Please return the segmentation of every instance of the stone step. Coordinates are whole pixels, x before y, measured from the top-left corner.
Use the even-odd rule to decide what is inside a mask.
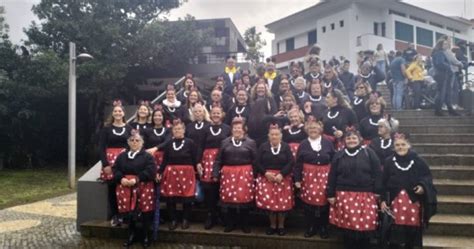
[[[392,110],[387,110],[386,114],[387,113],[389,113],[392,115],[397,118],[403,118],[407,117],[408,118],[412,117],[423,118],[431,117],[434,118],[439,117],[434,115],[434,110],[428,109],[426,110],[419,110],[421,111],[413,110],[402,110],[398,111]],[[470,116],[469,115],[468,111],[457,111],[465,118],[469,118],[467,117],[474,118]],[[442,111],[442,115],[443,113],[445,115],[440,117],[442,118],[446,118],[451,117],[458,118],[458,116],[450,116],[448,115],[448,111]]]
[[[228,233],[224,233],[222,226],[217,226],[210,230],[204,230],[201,223],[191,223],[190,229],[185,230],[177,229],[174,231],[169,231],[165,225],[160,226],[159,235],[159,240],[153,245],[155,246],[161,242],[205,245],[214,246],[232,246],[229,248],[235,248],[239,247],[244,248],[279,249],[293,248],[304,249],[308,248],[336,249],[343,248],[341,238],[335,235],[331,235],[330,239],[324,240],[320,239],[318,235],[308,238],[303,238],[303,229],[288,228],[288,232],[286,236],[271,236],[265,235],[265,228],[261,227],[253,228],[251,234],[245,234],[238,230]],[[423,248],[428,249],[441,249],[468,248],[472,246],[474,242],[474,238],[467,236],[455,235],[457,236],[426,234],[423,238]],[[83,237],[121,238],[125,239],[127,235],[126,226],[118,227],[110,227],[109,222],[99,221],[91,221],[81,225],[81,233]],[[371,248],[378,248],[376,244]]]
[[[431,218],[429,227],[426,232],[427,234],[436,235],[446,235],[459,236],[474,237],[474,215],[445,214],[437,214]]]
[[[413,143],[470,143],[474,141],[474,134],[472,133],[459,133],[451,134],[443,133],[445,134],[435,133],[412,133],[414,134],[410,134],[410,141]]]
[[[445,154],[455,153],[460,154],[474,154],[474,144],[470,143],[455,143],[451,144],[441,143],[412,143],[412,145],[415,151],[419,153]]]
[[[449,133],[447,134],[466,133],[474,133],[474,125],[453,125],[443,126],[430,124],[422,125],[403,125],[403,123],[400,127],[400,131],[402,132],[411,134],[412,133],[438,133],[442,134]]]
[[[428,165],[457,165],[455,166],[464,165],[474,165],[474,155],[451,154],[420,154],[421,157],[427,161]]]
[[[474,166],[453,166],[447,165],[445,166],[430,166],[431,172],[433,176],[433,178],[438,179],[442,179],[463,180],[474,180]]]
[[[394,116],[395,118],[399,120],[399,121],[402,126],[409,125],[414,125],[422,123],[425,124],[447,125],[466,124],[474,124],[474,118],[470,117],[424,117],[420,118],[413,116],[415,117],[403,117],[397,118],[399,117]]]
[[[461,180],[441,179],[434,179],[434,183],[439,195],[459,195],[474,196],[474,181],[468,180]]]
[[[445,214],[455,214],[474,215],[474,196],[451,195],[438,195],[438,213]]]
[[[461,236],[457,236],[435,235],[424,235],[423,238],[423,248],[435,249],[439,249],[443,248],[448,249],[452,249],[471,248],[474,243],[474,238],[466,236],[465,237]]]

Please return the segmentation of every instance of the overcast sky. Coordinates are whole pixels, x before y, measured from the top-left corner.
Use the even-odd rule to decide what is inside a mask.
[[[320,1],[316,0],[189,0],[178,9],[174,10],[167,16],[170,20],[174,20],[183,17],[187,14],[191,14],[198,19],[223,18],[230,17],[242,34],[247,27],[256,26],[258,31],[262,32],[267,44],[264,55],[269,56],[271,52],[270,46],[273,35],[266,32],[264,25],[311,6]],[[25,27],[29,26],[32,20],[36,19],[31,10],[32,5],[41,1],[39,0],[0,0],[0,5],[5,6],[7,23],[10,25],[10,37],[13,42],[17,43],[26,38],[22,30]],[[461,16],[470,19],[474,18],[474,0],[405,0],[405,2],[436,12],[449,16]]]

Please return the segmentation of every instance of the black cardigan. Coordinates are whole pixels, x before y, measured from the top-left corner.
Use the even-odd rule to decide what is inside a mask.
[[[156,175],[156,167],[155,162],[152,156],[144,150],[138,152],[133,159],[129,158],[130,151],[128,150],[119,155],[116,160],[113,169],[114,177],[114,181],[119,184],[122,178],[126,175],[133,175],[137,176],[140,182],[144,182],[153,181]]]

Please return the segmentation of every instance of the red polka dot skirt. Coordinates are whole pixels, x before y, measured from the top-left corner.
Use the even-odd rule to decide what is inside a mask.
[[[395,217],[394,223],[398,225],[413,226],[420,226],[420,203],[418,202],[413,203],[410,199],[406,191],[402,190],[395,199],[391,202],[391,210]]]
[[[201,181],[209,183],[216,182],[218,181],[213,180],[212,175],[213,165],[219,150],[218,148],[209,148],[204,150],[201,165],[202,163],[203,170],[203,174],[201,177]]]
[[[292,177],[289,175],[285,176],[280,183],[270,182],[266,177],[261,175],[256,180],[256,204],[258,208],[271,211],[278,212],[287,211],[291,210],[294,206],[293,186]],[[278,170],[266,170],[269,172],[277,174],[281,171]]]
[[[110,166],[113,166],[119,154],[126,150],[123,148],[107,148],[106,151],[106,156],[108,163],[109,161]],[[105,181],[109,181],[113,179],[113,173],[107,174],[102,170],[101,169],[100,178],[101,180]],[[104,167],[109,165],[103,165]]]
[[[330,165],[318,165],[304,164],[303,166],[302,177],[300,199],[307,204],[315,206],[323,206],[327,204],[326,190],[328,178],[328,176],[330,169]]]
[[[132,211],[136,208],[142,212],[149,212],[155,210],[155,203],[154,182],[139,182],[137,187],[126,187],[118,184],[116,188],[116,193],[118,209],[119,213],[126,213]],[[126,175],[125,178],[130,179],[138,179],[137,176],[131,175]],[[137,197],[138,199],[138,207],[136,207],[137,203]]]
[[[288,144],[292,153],[294,159],[295,158],[296,160],[297,151],[299,147],[300,144],[298,143],[290,143]]]
[[[223,166],[221,170],[220,191],[220,199],[222,203],[233,204],[246,204],[254,201],[255,190],[254,189],[254,183],[253,170],[251,165],[243,165],[237,166],[234,165],[230,166]]]
[[[167,165],[163,174],[160,186],[161,188],[161,195],[165,197],[194,197],[196,184],[195,171],[193,165]]]
[[[374,231],[377,227],[377,220],[378,216],[377,211],[377,205],[374,193],[364,192],[359,192],[337,191],[335,204],[330,206],[330,210],[329,219],[330,223],[340,228],[357,231]]]

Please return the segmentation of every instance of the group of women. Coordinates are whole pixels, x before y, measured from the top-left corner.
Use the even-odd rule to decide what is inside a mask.
[[[238,225],[245,234],[250,232],[250,212],[255,208],[268,214],[269,224],[266,235],[286,235],[285,216],[297,207],[303,207],[306,238],[318,233],[323,240],[329,237],[329,223],[342,231],[346,248],[368,248],[370,237],[377,231],[380,210],[394,216],[393,234],[391,244],[395,248],[403,243],[407,249],[413,247],[414,238],[418,238],[427,219],[420,215],[425,197],[431,188],[431,174],[425,162],[412,150],[407,136],[396,133],[399,122],[385,113],[385,102],[379,94],[371,91],[370,84],[361,80],[356,83],[355,97],[349,101],[337,79],[337,73],[328,65],[323,75],[318,59],[310,61],[311,72],[305,75],[301,64],[292,63],[289,75],[277,73],[273,63],[269,62],[263,75],[250,75],[248,71],[237,71],[235,61],[229,57],[222,77],[218,77],[208,101],[204,100],[193,78],[187,75],[180,93],[171,85],[166,88],[166,100],[152,109],[146,102],[139,105],[134,122],[126,125],[124,110],[120,103],[116,102],[101,134],[100,145],[103,170],[100,178],[109,184],[109,201],[112,211],[112,225],[121,224],[123,215],[138,212],[145,222],[143,244],[147,247],[150,242],[147,235],[153,211],[161,201],[166,202],[169,230],[178,228],[176,209],[177,202],[183,205],[181,228],[187,230],[196,194],[202,191],[208,215],[203,228],[210,229],[223,217],[225,232],[232,232]],[[124,246],[130,246],[135,240],[135,219],[129,219],[130,235]],[[156,191],[160,191],[161,197],[156,200]]]

